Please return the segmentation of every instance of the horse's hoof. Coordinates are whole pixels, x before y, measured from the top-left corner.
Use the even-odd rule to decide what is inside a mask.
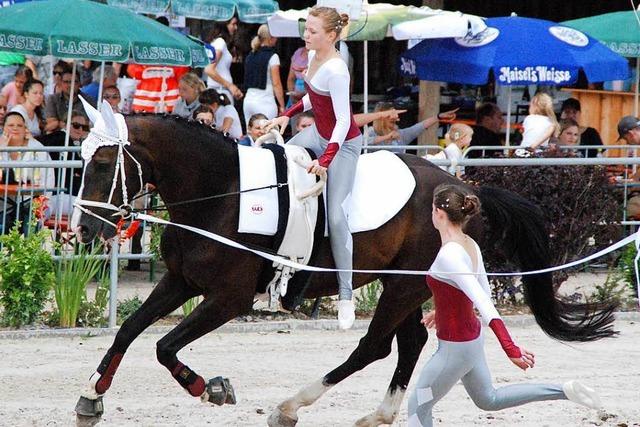
[[[276,407],[270,415],[267,421],[267,425],[270,427],[292,427],[296,426],[298,419],[289,416],[285,414],[281,411],[279,407]]]
[[[76,417],[76,427],[92,427],[96,425],[101,421],[101,417],[99,416],[85,416],[77,414]]]
[[[236,404],[236,399],[235,392],[231,384],[229,379],[219,376],[209,380],[204,392],[201,397],[203,402],[209,402],[219,406],[226,404]]]
[[[76,404],[75,411],[78,416],[98,418],[99,419],[102,415],[104,411],[103,400],[102,396],[100,396],[95,399],[90,399],[86,397],[81,396]]]

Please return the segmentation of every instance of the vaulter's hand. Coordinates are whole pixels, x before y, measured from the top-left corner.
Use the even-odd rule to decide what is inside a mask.
[[[435,328],[435,316],[436,312],[437,311],[433,310],[425,314],[422,319],[421,322],[425,327],[425,328],[430,329]]]
[[[525,371],[529,368],[533,368],[535,365],[535,355],[532,353],[521,347],[520,348],[522,355],[520,358],[509,358],[511,362],[520,368]]]
[[[325,175],[327,170],[327,168],[320,166],[318,160],[316,159],[311,162],[308,167],[307,170],[308,173],[313,174],[320,176]]]
[[[279,126],[281,135],[283,135],[288,124],[290,119],[286,116],[280,116],[270,120],[268,120],[264,126],[264,130],[266,134],[267,133],[273,128],[276,126]]]

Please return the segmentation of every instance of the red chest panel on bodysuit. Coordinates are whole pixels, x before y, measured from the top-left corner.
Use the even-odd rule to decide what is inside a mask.
[[[340,142],[338,141],[331,141],[331,136],[336,124],[335,114],[333,108],[331,97],[316,93],[310,85],[305,82],[305,86],[315,115],[315,122],[318,133],[326,140],[330,142]],[[353,114],[350,114],[350,126],[346,136],[345,141],[360,135],[360,131],[354,120]]]
[[[426,281],[433,295],[436,311],[435,323],[436,322],[437,337],[443,340],[457,342],[469,341],[478,337],[481,331],[481,325],[474,311],[474,307],[472,301],[460,290],[450,285],[431,276],[427,276]]]

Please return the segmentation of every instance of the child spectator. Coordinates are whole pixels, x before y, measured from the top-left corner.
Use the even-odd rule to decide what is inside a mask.
[[[206,105],[200,105],[197,109],[193,110],[192,119],[208,126],[214,125],[214,119],[215,121],[214,113],[210,107]]]
[[[242,138],[242,129],[239,116],[235,108],[231,105],[226,95],[219,93],[213,89],[206,89],[201,93],[199,98],[200,104],[209,106],[214,113],[215,118],[214,122],[217,129],[223,132],[228,133],[230,137],[238,139]]]
[[[434,159],[446,159],[450,160],[454,163],[448,167],[444,166],[441,166],[442,169],[447,171],[453,175],[460,177],[464,172],[463,167],[458,171],[457,163],[463,156],[463,150],[469,146],[473,135],[473,130],[469,125],[458,123],[454,123],[445,135],[446,148],[442,151],[434,155],[428,155],[424,157],[429,160]]]
[[[255,142],[257,139],[265,134],[264,128],[267,118],[263,113],[257,113],[252,115],[248,121],[247,130],[247,135],[243,138],[238,141],[238,145],[251,146],[256,146]]]

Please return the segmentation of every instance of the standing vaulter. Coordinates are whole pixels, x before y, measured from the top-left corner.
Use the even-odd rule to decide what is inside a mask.
[[[305,83],[307,94],[281,116],[271,120],[267,130],[278,124],[283,133],[290,117],[313,108],[315,116],[315,124],[302,131],[292,138],[289,143],[311,149],[317,157],[308,169],[309,173],[320,175],[327,173],[327,205],[328,225],[333,256],[337,269],[351,270],[353,262],[353,243],[348,224],[347,203],[353,186],[357,162],[361,151],[363,139],[360,131],[354,120],[349,99],[350,76],[347,65],[334,47],[349,19],[346,14],[340,14],[333,8],[315,6],[309,12],[303,36],[306,47],[309,51],[309,65],[306,72]],[[352,299],[352,274],[348,272],[339,272],[337,277],[339,286],[338,319],[340,329],[349,329],[355,320],[354,307]]]

